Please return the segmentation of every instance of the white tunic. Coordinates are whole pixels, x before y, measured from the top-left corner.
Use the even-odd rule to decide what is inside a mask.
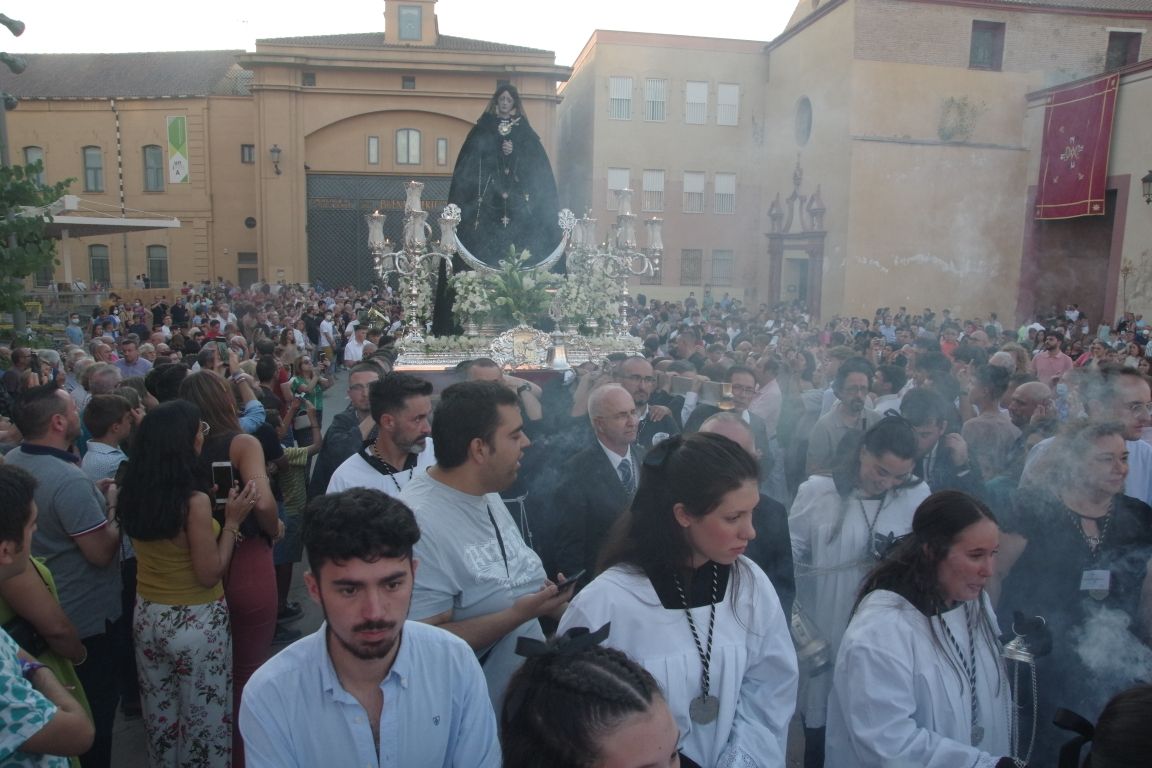
[[[979,747],[971,745],[971,691],[949,659],[963,668],[940,624],[941,616],[929,619],[902,597],[890,591],[877,590],[863,599],[842,641],[835,668],[835,681],[829,703],[825,768],[992,768],[1001,757],[1009,755],[1011,691],[998,648],[976,630],[978,724],[985,730]],[[942,616],[965,655],[969,648],[965,611],[960,605]],[[985,594],[981,601],[998,635],[990,602]]]
[[[710,672],[712,695],[720,699],[719,717],[710,724],[700,725],[689,719],[690,701],[701,694],[701,663],[683,609],[664,609],[649,579],[641,572],[619,566],[606,570],[573,599],[561,622],[559,633],[576,626],[596,629],[611,621],[611,631],[605,644],[621,650],[645,667],[658,681],[682,735],[682,752],[704,767],[775,768],[785,765],[788,726],[794,712],[798,677],[796,655],[776,592],[760,567],[741,556],[738,578],[730,578],[723,601],[717,604]],[[710,606],[691,609],[703,645],[706,641]]]
[[[829,645],[830,655],[834,658],[847,625],[863,578],[876,563],[869,535],[869,525],[874,521],[873,533],[886,537],[906,535],[910,532],[914,511],[930,492],[925,483],[889,492],[883,500],[841,499],[831,477],[814,475],[800,486],[790,514],[789,525],[796,573],[797,601],[805,610]],[[807,728],[824,727],[832,674],[825,673],[808,680],[800,708]]]

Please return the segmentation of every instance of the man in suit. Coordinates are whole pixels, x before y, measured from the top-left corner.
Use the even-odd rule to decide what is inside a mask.
[[[585,570],[577,589],[591,580],[600,551],[613,524],[630,502],[637,486],[640,462],[634,446],[638,427],[636,407],[632,396],[620,384],[608,384],[595,389],[589,397],[588,412],[597,443],[576,454],[564,464],[554,498],[553,508],[556,516],[551,545],[545,549],[555,554],[550,559],[557,573],[572,574]]]

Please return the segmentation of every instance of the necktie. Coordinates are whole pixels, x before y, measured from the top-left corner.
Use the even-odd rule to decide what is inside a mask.
[[[623,459],[618,466],[618,470],[623,485],[628,495],[631,495],[635,490],[635,485],[632,467],[628,459]]]

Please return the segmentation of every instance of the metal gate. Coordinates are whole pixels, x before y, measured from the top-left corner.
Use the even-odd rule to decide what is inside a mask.
[[[439,233],[435,223],[447,201],[451,178],[446,176],[337,175],[312,173],[307,175],[307,221],[309,281],[331,287],[350,284],[362,289],[377,281],[368,245],[368,228],[364,216],[378,210],[387,215],[384,231],[395,249],[401,244],[406,183],[411,180],[424,182],[423,207],[429,212],[428,221],[433,224],[432,239],[438,239]]]

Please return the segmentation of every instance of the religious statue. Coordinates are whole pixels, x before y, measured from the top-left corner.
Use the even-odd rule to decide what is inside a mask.
[[[500,85],[461,148],[454,171],[448,200],[461,208],[461,221],[456,235],[467,253],[490,267],[498,268],[500,259],[509,259],[510,248],[517,253],[527,250],[532,254],[529,266],[552,260],[563,238],[557,217],[559,210],[555,181],[545,150],[523,111],[517,88],[509,84]]]
[[[523,266],[529,268],[559,263],[555,270],[563,271],[563,233],[558,223],[559,204],[554,177],[544,147],[523,111],[519,93],[512,84],[503,84],[498,87],[461,148],[453,174],[448,200],[460,208],[462,217],[456,233],[461,255],[454,259],[454,271],[472,268],[500,269],[499,262],[528,250],[532,256]],[[441,266],[437,290],[433,329],[435,335],[453,334],[452,299],[447,284],[445,267]]]

